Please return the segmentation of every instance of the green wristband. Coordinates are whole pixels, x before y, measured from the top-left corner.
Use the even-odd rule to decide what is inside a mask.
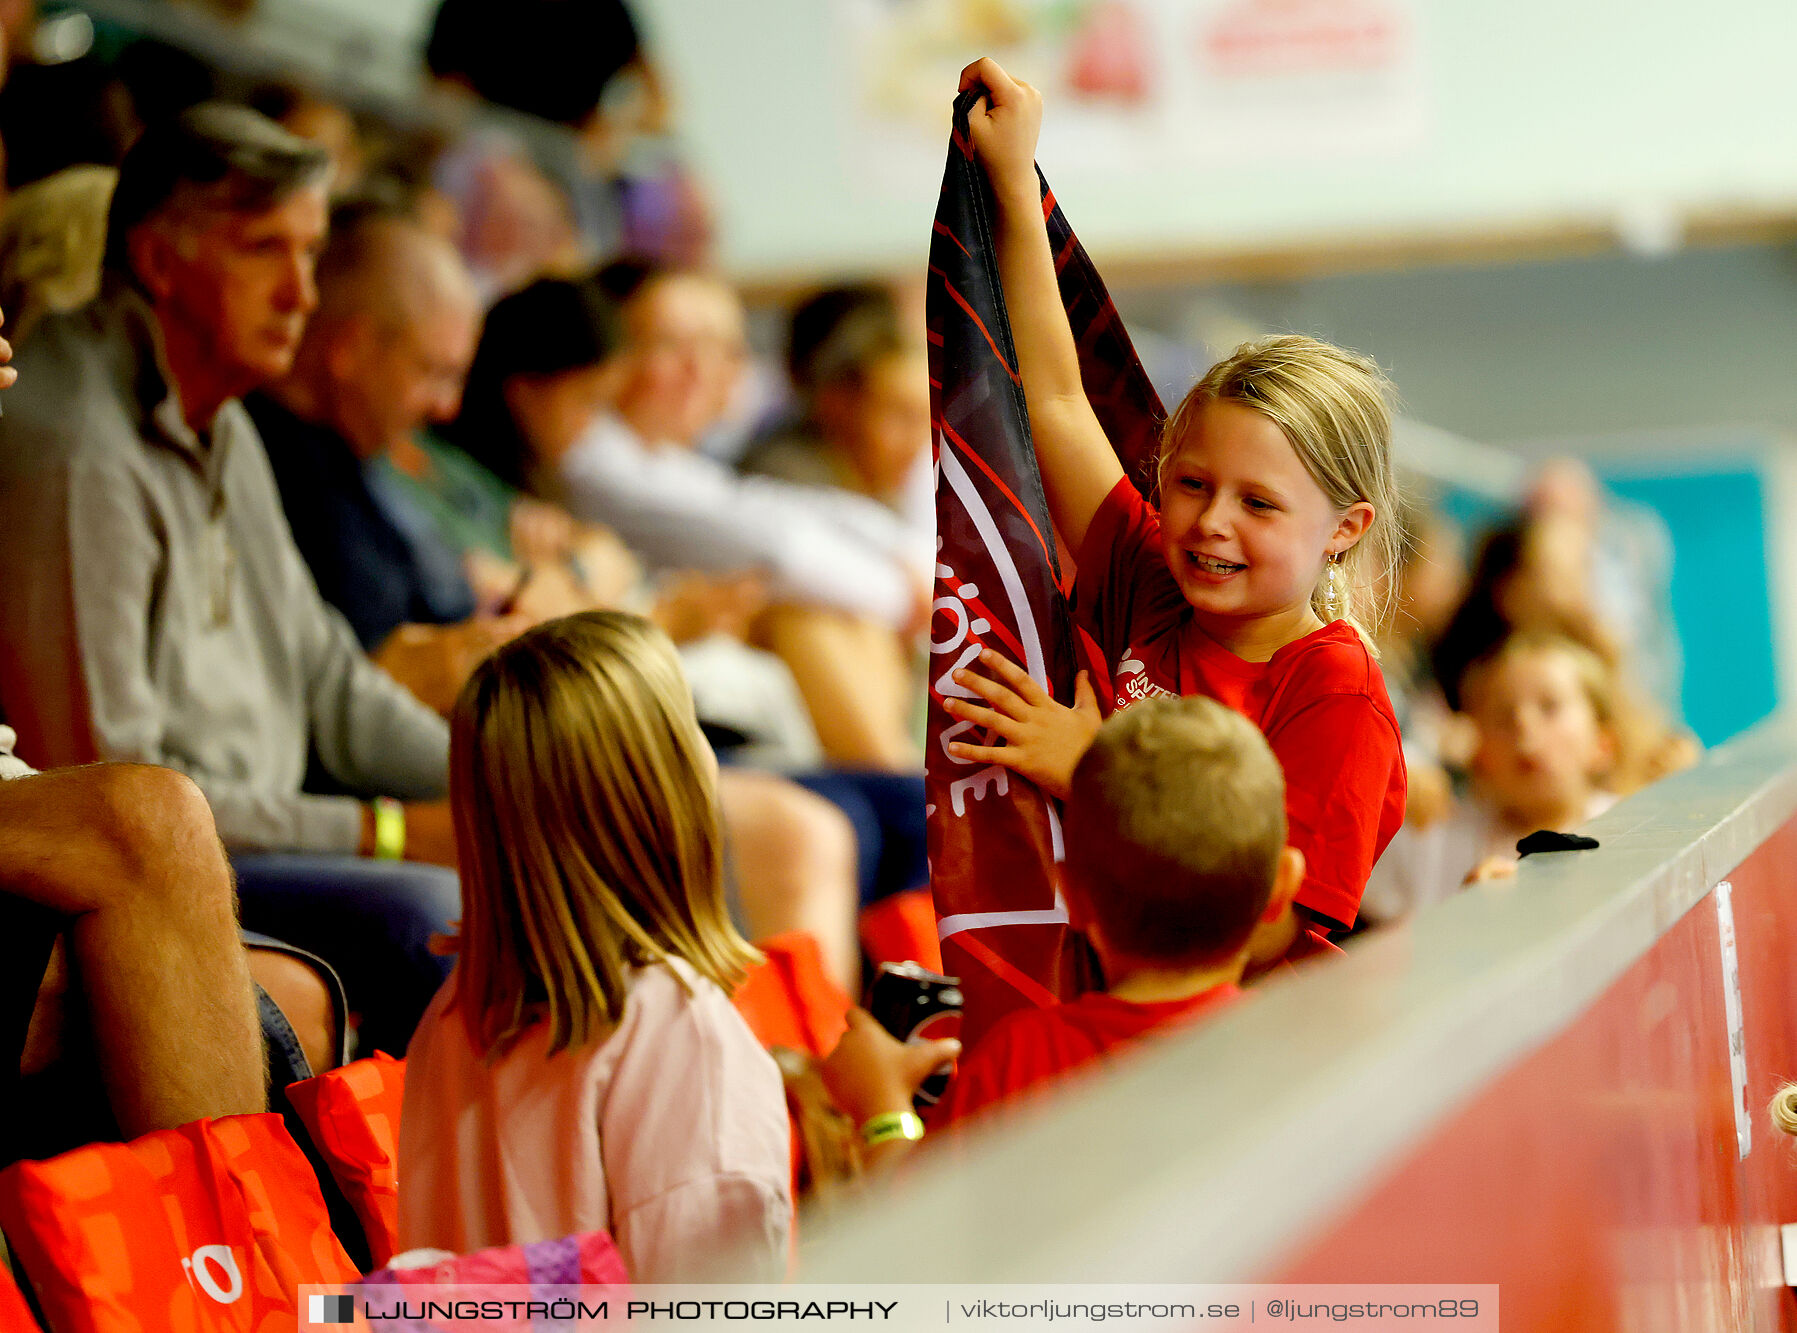
[[[860,1132],[865,1143],[872,1147],[896,1140],[916,1141],[924,1138],[925,1128],[919,1116],[908,1110],[878,1114],[864,1122]]]
[[[377,859],[403,860],[406,844],[406,825],[404,808],[401,802],[387,797],[380,797],[373,800],[374,828],[374,854]]]

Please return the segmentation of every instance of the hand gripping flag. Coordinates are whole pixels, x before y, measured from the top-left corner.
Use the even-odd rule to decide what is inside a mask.
[[[948,160],[932,236],[927,303],[936,485],[937,551],[932,626],[926,782],[931,879],[946,970],[961,977],[967,1010],[961,1038],[970,1044],[1010,1009],[1068,998],[1080,989],[1080,955],[1070,939],[1058,883],[1061,837],[1057,802],[1012,771],[951,757],[945,746],[959,739],[981,742],[973,724],[951,718],[941,707],[944,697],[973,697],[951,677],[987,646],[1017,662],[1061,702],[1070,703],[1080,662],[1102,669],[1095,650],[1076,642],[1063,567],[1037,467],[993,243],[991,193],[967,134],[967,113],[979,94],[970,91],[957,99]],[[1163,410],[1095,269],[1042,180],[1043,211],[1089,398],[1130,479],[1146,494]]]

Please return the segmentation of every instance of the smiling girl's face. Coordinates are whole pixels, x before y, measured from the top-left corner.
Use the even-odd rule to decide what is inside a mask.
[[[1253,408],[1225,400],[1205,404],[1162,468],[1160,512],[1164,558],[1203,629],[1231,650],[1253,660],[1318,626],[1309,602],[1329,553],[1350,547],[1372,518],[1372,507],[1362,501],[1339,513],[1303,465],[1280,426]]]

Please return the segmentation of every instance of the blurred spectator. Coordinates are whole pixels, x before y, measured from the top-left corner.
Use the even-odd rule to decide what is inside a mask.
[[[1649,507],[1625,501],[1606,491],[1587,465],[1571,457],[1544,463],[1525,496],[1525,511],[1559,549],[1561,571],[1572,586],[1585,587],[1604,625],[1614,635],[1627,666],[1629,679],[1642,689],[1675,721],[1681,717],[1682,653],[1670,605],[1671,537],[1663,519]]]
[[[903,326],[900,308],[889,286],[871,283],[828,288],[802,301],[791,314],[786,345],[786,369],[791,385],[802,403],[810,398],[819,387],[822,361],[828,359],[830,347],[847,327],[855,325],[897,329]]]
[[[1515,630],[1548,629],[1586,647],[1614,667],[1620,658],[1616,644],[1601,622],[1591,602],[1589,585],[1573,552],[1557,539],[1560,534],[1544,528],[1520,516],[1487,534],[1477,550],[1465,595],[1432,647],[1432,669],[1450,708],[1461,708],[1458,685],[1472,663],[1487,655]]]
[[[577,523],[564,509],[524,495],[512,479],[521,452],[510,405],[514,400],[533,431],[553,436],[569,418],[583,423],[595,411],[587,372],[612,353],[616,335],[596,328],[586,313],[563,313],[552,294],[584,292],[580,284],[545,279],[502,301],[487,316],[457,416],[436,435],[422,432],[394,438],[373,464],[377,490],[391,494],[428,519],[434,533],[462,554],[477,601],[489,610],[508,604],[537,616],[617,604],[634,595],[642,567],[616,537],[602,528]],[[482,457],[509,469],[504,479],[449,438],[466,439]]]
[[[1562,635],[1536,630],[1514,633],[1469,667],[1454,689],[1475,724],[1477,739],[1471,763],[1473,793],[1428,828],[1404,827],[1375,867],[1362,906],[1371,922],[1391,922],[1456,892],[1462,884],[1515,873],[1517,840],[1539,829],[1570,831],[1612,806],[1618,797],[1613,780],[1621,740],[1617,728],[1623,709],[1612,670],[1592,649]]]
[[[1512,633],[1535,630],[1559,635],[1592,651],[1614,675],[1619,704],[1613,724],[1618,744],[1610,779],[1611,788],[1623,795],[1694,762],[1699,750],[1687,732],[1666,722],[1664,713],[1638,693],[1632,671],[1633,664],[1597,607],[1590,578],[1589,549],[1578,529],[1555,517],[1540,519],[1524,516],[1487,535],[1475,560],[1466,596],[1432,650],[1432,666],[1449,708],[1463,709],[1458,687],[1471,665],[1488,655]],[[1454,766],[1468,757],[1450,739],[1443,747],[1445,761]]]
[[[580,267],[585,253],[565,191],[522,154],[477,138],[445,158],[438,180],[459,211],[461,229],[457,240],[486,304],[518,288],[545,273],[572,273]]]
[[[566,191],[576,229],[592,253],[639,252],[681,265],[703,263],[713,235],[708,201],[691,175],[656,142],[671,125],[670,99],[658,66],[646,55],[636,26],[621,0],[523,0],[500,13],[478,0],[443,0],[426,47],[426,66],[440,84],[472,93],[491,103],[568,128],[570,139],[536,141],[537,165]],[[466,164],[522,155],[490,138],[455,155]],[[469,192],[449,186],[468,208]]]
[[[293,536],[323,598],[346,616],[365,650],[423,701],[445,714],[475,662],[530,623],[523,615],[477,616],[476,597],[463,570],[462,556],[373,465],[430,421],[453,417],[478,331],[478,306],[471,283],[452,247],[405,220],[370,217],[339,226],[318,267],[319,300],[288,376],[244,401],[268,454]]]
[[[5,83],[0,89],[0,141],[4,141],[7,188],[17,188],[73,165],[90,164],[116,166],[141,126],[133,98],[115,70],[90,51],[70,59],[57,53],[40,60],[34,39],[38,24],[37,5],[30,0],[6,0],[0,19],[8,60]]]
[[[351,214],[335,232],[318,265],[319,300],[288,376],[245,401],[266,443],[295,537],[324,597],[346,615],[377,659],[429,704],[446,713],[477,661],[536,621],[595,606],[596,596],[572,575],[566,560],[572,530],[559,539],[518,532],[528,542],[558,547],[550,563],[514,582],[507,615],[476,615],[473,591],[462,571],[463,549],[394,480],[393,457],[416,448],[412,439],[428,422],[452,416],[459,402],[478,324],[472,284],[452,247],[409,220],[373,213]],[[732,771],[721,784],[726,818],[738,849],[738,885],[749,928],[762,935],[801,925],[817,932],[847,984],[853,984],[853,855],[842,816],[802,791],[775,780]],[[739,679],[750,665],[733,658],[722,670]],[[789,680],[784,683],[791,708],[800,707]],[[796,842],[823,849],[821,858],[800,850]]]
[[[866,283],[825,289],[803,300],[790,314],[781,364],[776,365],[772,357],[750,356],[745,383],[729,416],[709,433],[700,446],[703,453],[740,467],[747,454],[765,441],[800,430],[807,420],[809,399],[815,383],[811,368],[819,346],[850,317],[895,322],[900,320],[892,284]],[[914,326],[923,329],[921,303]]]
[[[444,436],[479,461],[504,485],[521,490],[552,478],[570,450],[616,398],[626,375],[620,356],[625,336],[619,309],[594,283],[546,278],[499,302],[488,313],[457,417],[443,429]]]
[[[934,531],[933,481],[929,464],[930,418],[928,367],[921,339],[906,336],[890,298],[877,290],[836,289],[810,300],[794,316],[788,356],[802,410],[798,422],[752,447],[740,470],[796,483],[844,489],[880,501],[925,534]],[[820,329],[831,306],[840,308],[835,321]]]
[[[620,261],[600,273],[599,284],[624,305],[626,339],[615,409],[597,419],[558,462],[535,458],[528,466],[540,481],[553,468],[549,485],[577,516],[610,526],[657,569],[695,568],[716,573],[759,572],[767,577],[773,604],[759,626],[762,639],[793,671],[829,758],[839,763],[894,768],[915,767],[918,749],[910,734],[909,640],[928,614],[930,542],[882,506],[857,495],[740,476],[694,451],[699,438],[723,414],[743,365],[743,312],[733,290],[706,276]]]
[[[519,501],[516,490],[527,483],[530,459],[550,464],[563,457],[614,397],[620,380],[621,325],[616,308],[592,283],[543,278],[499,302],[488,315],[459,413],[443,432],[493,469],[491,473],[459,449],[437,447],[437,455],[454,458],[463,515],[455,521],[473,544],[503,555],[508,538],[501,516],[522,504],[543,508],[542,502]],[[640,589],[611,582],[609,591],[592,590],[598,604],[637,603],[680,645],[703,719],[727,723],[786,753],[783,767],[815,761],[816,739],[783,666],[741,646],[725,651],[717,640],[742,640],[766,604],[766,584],[754,575],[715,578],[682,570],[665,579],[652,601]],[[574,553],[583,578],[594,561],[590,549]],[[765,676],[770,667],[782,679],[769,698]],[[471,513],[485,515],[476,528],[468,528]],[[741,688],[758,679],[762,687]],[[758,706],[748,696],[764,695]]]
[[[10,196],[0,217],[0,309],[6,310],[11,341],[21,345],[44,315],[71,311],[89,302],[99,290],[106,231],[106,217],[117,174],[113,167],[74,166],[19,189]]]
[[[404,218],[367,214],[340,221],[320,262],[320,299],[288,378],[245,401],[266,445],[295,538],[326,600],[343,612],[375,659],[434,708],[445,713],[476,661],[532,622],[619,601],[632,593],[638,568],[612,537],[578,527],[564,512],[511,494],[454,449],[427,450],[415,442],[425,425],[454,416],[473,349],[477,310],[471,284],[452,247]],[[782,731],[799,725],[797,762],[813,758],[817,744],[790,678],[778,662],[740,650],[710,668],[715,649],[686,663],[708,694],[728,694],[720,723],[767,722],[766,710],[743,706],[770,668],[779,675],[772,704]],[[574,335],[573,353],[580,353],[581,322],[549,319],[523,294],[502,304],[485,347],[488,367],[497,353],[517,360],[548,341]],[[716,620],[697,613],[706,600],[691,588],[668,608],[667,625],[685,640],[706,638],[729,618],[729,599],[715,600]],[[561,401],[541,376],[509,392],[537,432],[555,426],[537,404]],[[504,615],[476,614],[481,601],[464,568],[472,550],[483,579],[496,576]],[[500,410],[488,429],[516,432],[497,393],[481,390]],[[446,495],[430,483],[447,473],[458,494]],[[532,292],[586,290],[543,281]]]
[[[362,187],[368,160],[355,116],[343,106],[315,94],[294,83],[275,83],[265,85],[251,94],[247,103],[298,137],[320,144],[328,153],[332,162],[331,191],[335,197],[351,196]]]
[[[236,863],[246,924],[317,952],[342,972],[370,1042],[397,1052],[444,970],[428,939],[457,913],[456,879],[448,869],[359,861],[357,851],[452,863],[453,843],[445,806],[445,724],[365,658],[344,621],[322,603],[289,534],[263,452],[238,396],[287,372],[315,297],[311,264],[326,227],[325,154],[247,109],[208,103],[146,133],[124,163],[111,205],[102,296],[79,312],[44,319],[23,358],[30,369],[0,418],[0,513],[8,530],[0,570],[20,595],[0,604],[0,702],[52,764],[116,758],[171,764],[190,774],[205,792]],[[310,759],[346,796],[303,792]],[[376,818],[372,797],[412,800]]]
[[[765,605],[766,587],[757,576],[705,576],[677,570],[666,575],[652,602],[640,594],[635,599],[676,641],[703,720],[712,726],[714,741],[732,763],[777,766],[845,812],[855,828],[860,901],[866,903],[924,882],[922,792],[916,775],[869,772],[816,772],[817,745],[784,665],[740,642]],[[489,312],[457,419],[446,431],[515,482],[524,480],[532,459],[553,465],[585,432],[616,391],[621,334],[616,307],[593,284],[547,278],[501,301]],[[488,544],[503,536],[503,500],[479,499]],[[738,777],[727,770],[722,786],[728,801]],[[480,466],[462,454],[458,475]],[[475,489],[477,496],[502,482],[487,473],[487,485]],[[719,734],[724,726],[739,732],[736,738]],[[803,726],[805,743],[794,733]]]
[[[636,26],[622,0],[515,0],[501,12],[482,0],[442,0],[434,19],[425,52],[426,65],[435,78],[467,88],[488,102],[569,126],[581,127],[600,114],[602,99],[610,83],[624,70],[648,71]]]

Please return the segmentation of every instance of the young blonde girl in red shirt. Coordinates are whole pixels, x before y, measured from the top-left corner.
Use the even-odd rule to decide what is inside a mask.
[[[1076,557],[1075,619],[1098,643],[1110,672],[1103,712],[1158,694],[1207,694],[1243,712],[1261,727],[1286,774],[1289,841],[1304,854],[1308,871],[1295,901],[1324,927],[1351,926],[1372,865],[1402,822],[1406,778],[1397,726],[1362,620],[1372,620],[1372,590],[1386,583],[1395,541],[1396,492],[1390,464],[1390,385],[1372,362],[1341,349],[1296,336],[1264,338],[1241,346],[1196,384],[1166,424],[1159,464],[1160,509],[1147,503],[1128,480],[1087,399],[1043,221],[1034,157],[1041,116],[1041,96],[986,58],[964,70],[961,87],[986,90],[969,115],[970,136],[992,186],[1000,272],[1038,459],[1052,518]],[[987,706],[948,699],[951,714],[987,726],[1004,745],[952,745],[957,757],[1006,765],[1064,798],[1073,769],[1102,718],[1099,699],[1082,673],[1071,710],[1058,704],[1027,674],[990,651],[979,659],[995,680],[965,671],[956,677]]]

